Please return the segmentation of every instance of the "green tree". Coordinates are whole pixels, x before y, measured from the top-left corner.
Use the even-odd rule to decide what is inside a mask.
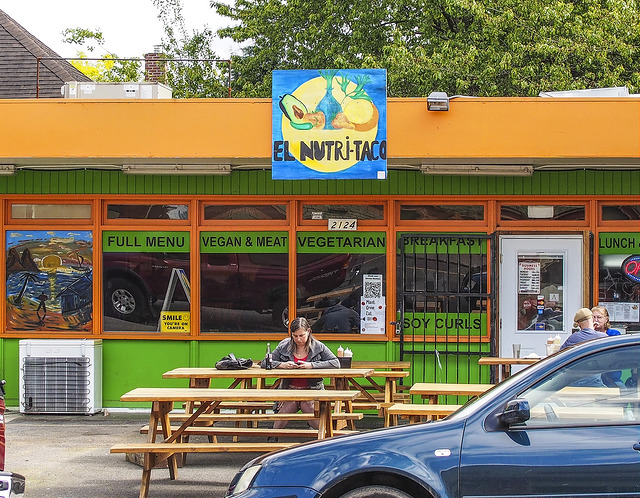
[[[459,94],[481,96],[535,96],[541,91],[617,86],[628,86],[633,92],[640,87],[640,19],[636,0],[562,0],[555,2],[540,0],[493,0],[482,2],[470,0],[350,0],[339,2],[328,0],[236,0],[233,6],[212,0],[211,4],[219,14],[234,22],[231,26],[218,31],[219,35],[245,45],[242,55],[233,58],[233,96],[270,97],[271,70],[278,69],[381,67],[387,69],[389,94],[393,96],[424,96],[434,90],[445,91],[451,95]]]
[[[162,21],[165,34],[162,45],[165,59],[169,59],[166,63],[166,84],[172,88],[174,98],[201,98],[224,97],[228,96],[228,63],[218,57],[212,47],[215,39],[213,32],[207,26],[200,31],[196,30],[191,34],[187,33],[182,12],[182,4],[180,0],[152,0],[158,11],[158,18]]]
[[[133,60],[119,59],[117,55],[108,51],[106,55],[102,57],[91,57],[81,50],[77,52],[79,60],[72,60],[71,64],[95,81],[100,82],[113,82],[136,81],[142,78],[141,62],[138,60]],[[105,50],[103,34],[99,30],[94,31],[83,28],[68,28],[63,31],[63,42],[76,45],[85,46],[88,52],[93,52],[95,49],[94,43],[98,46]]]
[[[165,35],[162,41],[162,49],[166,73],[166,77],[163,82],[172,88],[174,98],[226,97],[228,93],[228,79],[229,63],[219,60],[212,48],[215,36],[208,28],[188,34],[182,14],[182,5],[180,0],[152,0],[158,11],[158,18],[162,21]],[[82,51],[78,51],[81,60],[72,62],[76,67],[95,81],[139,81],[144,79],[143,62],[140,58],[121,59],[115,54],[107,51],[104,60],[94,61]],[[104,49],[105,40],[101,31],[74,27],[63,32],[65,42],[86,47],[87,51],[91,52],[98,46]]]

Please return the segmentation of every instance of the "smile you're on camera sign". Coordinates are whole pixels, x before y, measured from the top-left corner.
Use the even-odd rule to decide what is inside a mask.
[[[328,69],[323,70],[306,70],[274,71],[272,81],[272,176],[273,180],[308,179],[387,179],[387,142],[386,69],[337,70]]]

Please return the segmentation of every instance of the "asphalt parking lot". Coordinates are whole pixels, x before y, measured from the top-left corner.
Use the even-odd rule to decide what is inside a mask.
[[[6,469],[25,475],[26,487],[24,498],[138,498],[141,475],[141,467],[125,460],[125,454],[109,454],[110,447],[115,443],[140,442],[146,437],[139,432],[142,425],[149,422],[146,413],[122,412],[84,416],[54,415],[22,415],[9,409],[6,414]],[[230,481],[237,470],[245,463],[258,454],[251,453],[189,454],[187,464],[178,470],[178,479],[171,482],[167,469],[156,469],[152,470],[149,498],[222,498]]]
[[[129,411],[109,411],[91,416],[73,415],[25,415],[10,409],[6,412],[6,469],[24,475],[26,479],[26,490],[23,498],[138,498],[142,468],[126,460],[124,454],[109,454],[110,447],[116,443],[141,442],[146,436],[140,434],[140,428],[148,422],[148,413]],[[215,453],[211,454],[190,454],[185,465],[178,469],[178,480],[170,481],[168,469],[153,469],[151,477],[149,498],[223,498],[230,480],[242,466],[259,454],[253,453]],[[376,417],[365,417],[357,426],[361,429],[374,428],[382,425],[382,420]]]

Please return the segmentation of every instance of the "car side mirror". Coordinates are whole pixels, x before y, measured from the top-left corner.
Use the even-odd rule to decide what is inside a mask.
[[[530,406],[528,400],[522,399],[514,399],[509,401],[502,412],[499,416],[499,419],[501,423],[507,426],[522,423],[530,419]]]
[[[18,498],[23,496],[25,489],[25,479],[22,475],[6,471],[0,471],[0,497],[4,498],[5,497]]]

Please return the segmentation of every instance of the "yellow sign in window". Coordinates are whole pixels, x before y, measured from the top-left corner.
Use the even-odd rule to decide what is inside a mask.
[[[190,312],[163,311],[160,318],[161,322],[161,332],[174,333],[190,333]]]

